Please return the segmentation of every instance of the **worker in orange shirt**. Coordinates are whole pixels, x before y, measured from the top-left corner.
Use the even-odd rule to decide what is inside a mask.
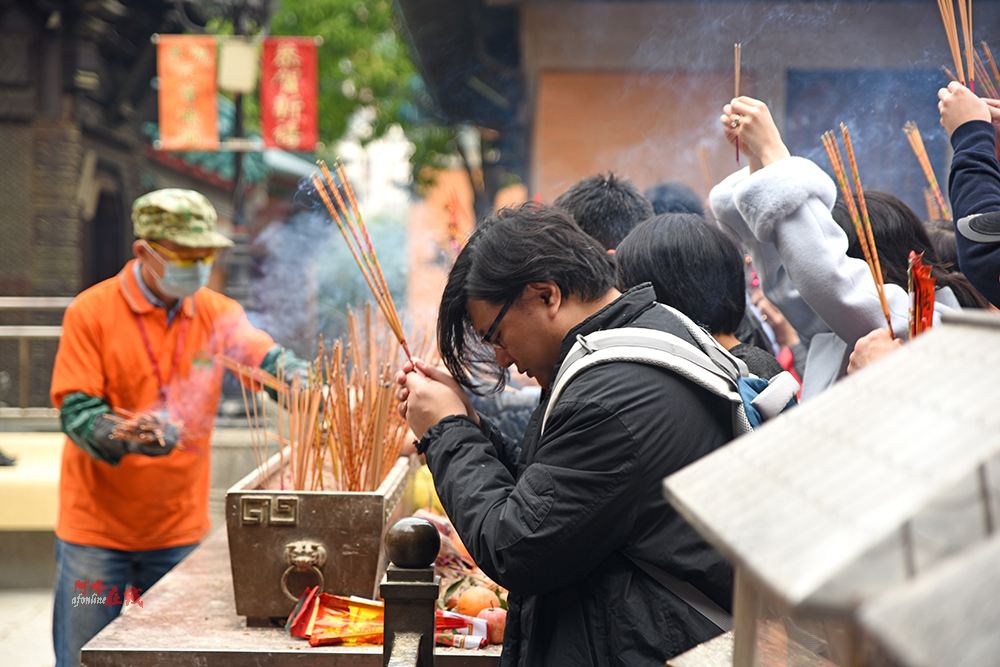
[[[280,365],[288,378],[305,372],[305,364],[250,324],[240,304],[206,287],[216,252],[233,244],[215,229],[217,214],[207,198],[195,191],[171,189],[148,193],[133,203],[134,257],[119,274],[80,293],[67,308],[50,393],[67,439],[63,450],[56,541],[57,574],[53,621],[54,644],[58,667],[79,664],[81,647],[121,612],[122,602],[135,603],[141,594],[196,547],[209,530],[210,442],[224,371],[215,359],[220,353],[276,374]],[[145,431],[122,433],[120,415],[149,414]]]

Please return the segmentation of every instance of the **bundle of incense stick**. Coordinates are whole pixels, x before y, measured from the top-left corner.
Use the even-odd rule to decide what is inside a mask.
[[[974,52],[975,72],[981,83],[986,96],[993,99],[997,99],[998,95],[998,90],[997,86],[978,51]]]
[[[903,130],[923,172],[928,183],[929,188],[935,200],[941,216],[935,219],[951,220],[951,215],[935,175],[919,130],[915,122],[909,120],[904,126]]]
[[[167,423],[160,417],[151,413],[136,413],[120,408],[115,408],[115,413],[105,413],[102,417],[114,424],[110,438],[117,440],[130,440],[145,443],[158,443],[161,447],[165,447],[164,433]],[[179,450],[184,448],[178,444]]]
[[[975,68],[973,55],[972,20],[972,0],[938,0],[938,5],[951,53],[958,76],[956,80],[968,85],[974,92],[975,80]],[[958,6],[958,18],[960,22],[962,34],[960,39],[956,18],[955,7],[956,1]],[[962,52],[964,48],[965,62],[963,65]]]
[[[894,337],[890,313],[885,295],[883,278],[858,168],[849,131],[845,123],[841,123],[840,127],[852,175],[851,182],[848,179],[834,131],[827,131],[822,136],[822,142],[829,158],[865,259],[871,272],[890,334]],[[852,192],[852,181],[856,194]]]
[[[397,460],[408,428],[395,409],[391,364],[395,354],[396,341],[390,327],[367,305],[360,318],[349,310],[346,342],[338,340],[331,346],[320,345],[307,379],[295,379],[287,385],[282,374],[276,377],[223,357],[223,364],[238,376],[244,388],[244,402],[259,474],[263,475],[265,465],[272,451],[279,451],[279,470],[269,483],[282,489],[304,490],[371,491],[377,488]],[[286,384],[286,390],[276,393],[277,407],[268,410],[266,401],[258,402],[253,393],[273,383]]]
[[[147,414],[141,414],[129,419],[124,418],[110,413],[104,413],[104,418],[112,422],[114,426],[110,437],[115,440],[129,440],[147,443],[157,442],[161,447],[165,446],[163,424],[154,416]]]
[[[321,200],[340,231],[377,303],[408,359],[412,358],[403,327],[385,279],[352,186],[347,177],[342,163],[338,160],[334,166],[336,177],[323,160],[318,160],[321,175],[313,173],[311,180]]]
[[[257,367],[248,366],[223,355],[217,355],[217,359],[222,366],[234,374],[240,381],[243,402],[250,429],[251,448],[255,458],[256,469],[259,473],[263,471],[270,453],[268,445],[271,434],[267,426],[274,420],[268,418],[268,404],[266,400],[258,400],[257,394],[269,388],[280,399],[288,394],[288,386],[283,380]],[[284,444],[279,440],[277,450],[283,457],[287,439]],[[283,459],[280,465],[283,470],[285,464]]]
[[[741,42],[734,43],[734,98],[738,98],[740,94],[741,66]],[[737,135],[735,145],[737,164],[740,160],[740,145],[739,138]]]

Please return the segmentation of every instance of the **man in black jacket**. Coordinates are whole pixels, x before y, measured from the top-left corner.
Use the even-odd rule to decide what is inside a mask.
[[[501,212],[475,232],[450,273],[439,313],[438,339],[448,374],[419,362],[398,377],[400,409],[419,438],[443,505],[480,568],[511,592],[502,666],[609,665],[662,665],[664,660],[720,633],[718,628],[650,575],[660,570],[691,584],[724,608],[730,605],[732,570],[662,498],[661,480],[732,438],[731,408],[705,391],[664,370],[648,365],[618,362],[591,367],[566,386],[541,435],[539,422],[547,404],[550,385],[576,337],[598,330],[630,326],[664,330],[691,341],[683,326],[655,302],[652,288],[645,284],[622,294],[615,289],[615,268],[603,249],[560,210],[531,204]],[[485,361],[490,346],[502,373],[511,364],[539,381],[544,393],[520,449],[504,441],[497,430],[472,410],[462,389],[471,385],[469,370]]]

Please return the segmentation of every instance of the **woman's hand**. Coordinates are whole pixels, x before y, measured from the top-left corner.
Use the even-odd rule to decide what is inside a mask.
[[[446,417],[456,415],[466,415],[478,424],[479,419],[465,393],[455,380],[445,370],[428,365],[416,358],[412,364],[407,362],[396,378],[398,386],[397,397],[400,402],[399,412],[407,421],[416,438],[420,440],[429,428]]]
[[[749,156],[751,172],[791,156],[783,142],[766,104],[752,98],[741,96],[733,100],[723,108],[723,114],[720,118],[725,130],[727,140],[734,144],[738,137],[741,146]]]
[[[975,120],[992,121],[991,109],[987,102],[977,96],[969,89],[956,81],[952,81],[947,88],[942,88],[938,90],[940,119],[941,124],[950,136],[957,128],[966,123]]]
[[[848,374],[852,374],[892,353],[902,347],[902,341],[893,338],[887,328],[875,330],[858,340],[851,354],[847,370]]]

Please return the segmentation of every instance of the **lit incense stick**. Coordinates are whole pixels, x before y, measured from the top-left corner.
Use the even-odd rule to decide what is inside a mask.
[[[740,94],[741,66],[741,42],[735,42],[734,47],[734,98],[738,98]],[[739,137],[737,135],[735,145],[737,164],[740,160],[740,142]]]

